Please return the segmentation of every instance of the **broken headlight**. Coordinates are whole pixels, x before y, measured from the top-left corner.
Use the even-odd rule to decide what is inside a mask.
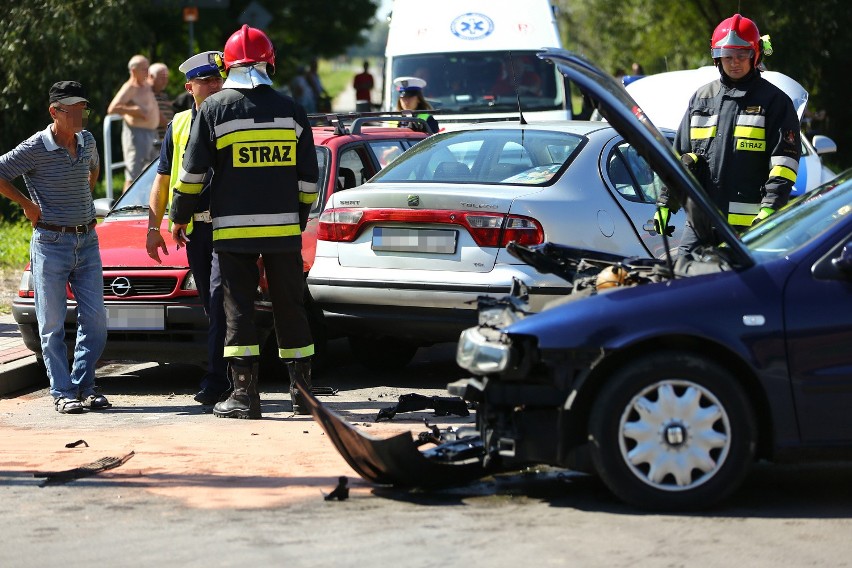
[[[459,366],[477,375],[484,375],[501,372],[509,366],[511,349],[511,340],[503,334],[487,336],[482,333],[482,328],[474,327],[462,332],[457,348],[456,361]]]

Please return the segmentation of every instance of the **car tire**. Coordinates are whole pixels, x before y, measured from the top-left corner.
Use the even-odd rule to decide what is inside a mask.
[[[401,369],[410,363],[419,348],[416,344],[392,337],[386,336],[349,336],[348,340],[351,351],[354,357],[362,366],[375,371],[388,371]]]
[[[661,352],[635,361],[615,372],[598,394],[591,410],[589,425],[590,452],[597,473],[612,492],[623,501],[643,509],[675,511],[693,510],[710,506],[729,496],[742,482],[753,462],[757,440],[754,414],[745,392],[728,370],[701,356],[676,352]]]

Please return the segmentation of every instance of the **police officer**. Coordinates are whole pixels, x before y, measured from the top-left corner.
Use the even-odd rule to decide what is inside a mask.
[[[230,388],[223,353],[225,333],[225,317],[218,257],[213,249],[209,183],[212,176],[211,170],[206,178],[186,231],[191,236],[187,243],[187,256],[205,312],[209,319],[207,344],[208,350],[208,370],[201,382],[201,389],[193,399],[204,405],[214,405]],[[150,257],[160,263],[159,251],[168,256],[168,251],[160,229],[166,206],[172,199],[171,181],[178,179],[184,153],[189,137],[191,124],[201,103],[209,96],[221,90],[223,79],[216,61],[221,61],[221,52],[208,51],[191,56],[178,67],[186,76],[185,90],[192,95],[194,103],[192,108],[176,114],[168,125],[162,146],[156,175],[149,200],[149,222],[145,247]]]
[[[262,256],[274,316],[279,355],[288,367],[294,413],[308,413],[294,389],[297,380],[310,389],[311,363],[314,347],[303,302],[304,283],[300,236],[317,195],[318,168],[310,123],[303,108],[271,87],[270,74],[274,72],[275,56],[272,43],[261,30],[245,25],[226,41],[223,60],[227,76],[222,91],[211,96],[199,107],[175,188],[171,211],[173,237],[179,243],[196,206],[208,167],[215,171],[210,185],[214,248],[218,254],[224,291],[227,326],[224,352],[234,389],[228,399],[213,406],[217,417],[260,419],[261,408],[257,385],[260,348],[258,333],[254,325],[254,304],[259,280],[258,257]]]
[[[398,111],[406,110],[414,112],[414,116],[425,121],[432,133],[438,132],[439,125],[436,119],[428,112],[421,112],[432,110],[432,105],[424,98],[423,91],[427,84],[425,80],[417,77],[400,77],[393,80],[398,92],[398,97],[396,109]],[[403,127],[407,126],[414,130],[421,131],[426,131],[421,124],[415,123],[409,124],[401,122],[399,125]]]
[[[796,178],[801,148],[799,121],[791,100],[784,92],[760,76],[762,57],[772,52],[768,36],[761,37],[755,22],[736,13],[718,25],[711,38],[711,55],[720,73],[720,78],[700,88],[692,97],[675,139],[675,148],[681,155],[681,161],[690,169],[734,229],[740,231],[766,218],[787,203]],[[689,214],[679,249],[681,253],[692,251],[699,244],[713,245],[712,228],[703,226],[707,221]],[[654,221],[658,232],[670,234],[673,228],[668,226],[670,211],[679,208],[678,198],[662,191]]]

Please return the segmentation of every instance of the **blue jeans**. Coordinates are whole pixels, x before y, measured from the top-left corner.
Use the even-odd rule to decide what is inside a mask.
[[[34,282],[35,304],[43,357],[50,383],[50,393],[55,398],[83,399],[94,393],[95,368],[103,350],[107,337],[106,316],[103,297],[103,273],[97,235],[94,230],[84,234],[54,232],[38,227],[34,229],[30,247],[31,267]],[[69,371],[64,325],[66,313],[66,284],[70,284],[77,303],[77,333],[72,367]]]

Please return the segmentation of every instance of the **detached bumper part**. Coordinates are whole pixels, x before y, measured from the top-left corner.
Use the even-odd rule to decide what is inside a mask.
[[[335,413],[327,408],[310,392],[297,382],[295,386],[301,393],[307,408],[348,464],[365,480],[377,484],[405,487],[435,487],[462,484],[481,478],[490,472],[483,466],[475,437],[451,442],[447,448],[440,446],[423,453],[419,450],[411,433],[404,433],[385,439],[379,439],[363,434]],[[462,461],[445,461],[450,459],[459,459]]]

